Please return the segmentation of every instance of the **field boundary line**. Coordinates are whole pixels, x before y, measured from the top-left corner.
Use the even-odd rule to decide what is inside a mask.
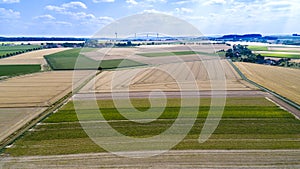
[[[60,108],[66,103],[68,102],[71,97],[72,99],[73,93],[78,91],[101,72],[98,72],[94,75],[93,75],[84,81],[80,84],[78,86],[76,89],[72,90],[60,99],[54,103],[48,106],[48,108],[40,114],[33,118],[33,119],[17,130],[12,134],[0,142],[0,154],[2,154],[7,146],[14,143],[17,140],[21,137],[29,130],[36,126],[39,123],[51,115],[55,111]]]
[[[229,62],[240,76],[241,76],[242,79],[248,82],[253,85],[254,85],[260,89],[271,94],[272,95],[288,104],[293,107],[297,109],[298,110],[300,110],[300,105],[281,95],[261,85],[249,79],[239,70],[237,66],[233,64],[233,63],[229,58],[228,60]],[[297,116],[299,115],[294,114]]]

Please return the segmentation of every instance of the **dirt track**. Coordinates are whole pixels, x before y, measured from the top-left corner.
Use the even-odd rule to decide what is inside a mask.
[[[2,159],[3,168],[48,168],[65,168],[63,169],[72,168],[141,168],[218,168],[300,168],[300,150],[188,150],[186,151],[170,151],[160,155],[148,158],[127,158],[118,156],[108,153],[79,154],[73,155],[42,156],[24,157],[10,157]],[[136,154],[146,154],[149,152],[129,152],[128,154],[132,153]],[[1,160],[0,165],[1,167]]]

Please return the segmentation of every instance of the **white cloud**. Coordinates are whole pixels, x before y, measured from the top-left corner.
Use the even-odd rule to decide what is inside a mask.
[[[57,12],[57,13],[65,15],[70,16],[71,19],[76,20],[77,20],[77,22],[84,24],[100,24],[109,23],[113,21],[114,19],[110,17],[105,16],[103,17],[97,17],[93,14],[80,11],[81,12],[78,12],[70,9],[75,9],[79,8],[83,9],[87,9],[87,6],[84,4],[80,2],[69,2],[71,3],[66,3],[59,6],[55,6],[51,5],[46,6],[46,9]],[[107,2],[112,0],[105,0],[103,0],[106,1]]]
[[[213,5],[218,4],[223,5],[227,3],[226,0],[208,0],[204,2],[203,5]]]
[[[183,8],[175,8],[176,12],[179,13],[183,14],[186,13],[193,13],[193,9],[187,8],[181,7]]]
[[[64,11],[65,9],[65,8],[57,6],[49,5],[45,7],[47,10],[55,11],[60,12]]]
[[[0,8],[0,18],[3,19],[16,19],[20,18],[20,12],[16,11],[14,11],[11,9]]]
[[[56,18],[51,15],[47,14],[48,15],[42,15],[34,17],[34,19],[38,19],[47,20],[55,20]]]
[[[105,16],[103,17],[98,17],[99,20],[114,21],[114,19],[110,17]]]
[[[102,17],[97,17],[84,20],[80,23],[84,24],[89,25],[91,24],[94,25],[101,25],[110,23],[114,21],[114,19],[110,17],[104,16]]]
[[[95,3],[107,2],[110,3],[115,2],[115,0],[93,0],[94,4]]]
[[[46,9],[57,12],[57,13],[65,15],[70,16],[71,19],[76,20],[80,23],[85,24],[89,24],[87,25],[93,24],[97,25],[101,24],[108,23],[112,22],[114,19],[110,17],[105,16],[103,17],[97,17],[93,14],[84,12],[77,12],[70,9],[75,9],[80,8],[85,9],[87,8],[86,5],[80,2],[69,2],[71,3],[66,3],[59,6],[54,6],[50,5],[46,6]],[[106,0],[104,1],[108,1],[110,0]]]
[[[134,0],[126,0],[126,4],[127,3],[131,5],[138,5],[138,2]]]
[[[71,12],[68,14],[74,17],[74,18],[79,20],[80,19],[95,19],[96,17],[92,14],[88,14],[84,12],[73,13]]]
[[[155,6],[153,5],[158,5],[158,3],[165,3],[168,1],[166,0],[145,0],[141,1],[131,0],[126,0],[125,2],[127,3],[129,8],[134,7],[143,8],[141,9],[151,8]]]
[[[73,2],[71,2],[63,4],[62,7],[65,8],[75,8],[73,9],[80,8],[87,9],[87,7],[84,3],[77,1]]]
[[[160,14],[173,15],[173,13],[172,12],[168,12],[160,11],[153,9],[149,9],[151,10],[145,10],[141,13],[156,13]]]
[[[106,16],[102,16],[100,17],[90,18],[90,20],[87,20],[87,23],[94,24],[92,23],[100,24],[104,24],[105,23],[106,24],[114,21],[114,19],[110,17]]]
[[[48,10],[59,12],[64,12],[68,10],[69,9],[75,9],[80,8],[87,9],[87,7],[84,3],[77,1],[73,1],[75,2],[71,2],[63,4],[60,6],[49,5],[45,7]]]
[[[166,0],[146,0],[147,2],[154,3],[166,3],[168,1]]]
[[[49,21],[47,22],[43,22],[45,23],[55,25],[69,26],[70,26],[74,25],[73,24],[69,22],[61,21]]]
[[[21,1],[19,0],[0,0],[0,3],[19,3]]]
[[[199,2],[199,0],[183,0],[181,1],[173,2],[173,4],[178,5],[189,4],[190,3]]]

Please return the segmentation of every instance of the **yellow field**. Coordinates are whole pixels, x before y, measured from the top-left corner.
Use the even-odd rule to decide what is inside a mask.
[[[255,64],[248,63],[244,63],[236,62],[235,64],[246,76],[246,77],[255,82],[281,95],[299,104],[300,104],[300,86],[299,88],[300,80],[300,71],[299,69],[295,69],[280,67],[271,66]]]
[[[0,65],[10,65],[27,64],[39,64],[44,65],[46,62],[43,56],[55,53],[69,49],[71,48],[54,48],[52,49],[46,49],[29,52],[21,54],[6,58],[0,59]]]
[[[72,89],[72,85],[73,71],[56,71],[54,72],[43,72],[16,77],[0,81],[0,141],[2,140],[33,119],[45,110],[54,103],[69,93]],[[76,86],[80,84],[84,80],[89,77],[89,71],[82,71],[77,73],[78,76],[74,79],[74,85]]]
[[[141,46],[129,48],[102,48],[92,52],[88,52],[82,53],[86,56],[92,59],[96,60],[100,60],[123,59],[130,59],[142,63],[155,65],[160,64],[164,64],[177,62],[190,61],[195,61],[199,60],[199,55],[200,55],[201,59],[208,59],[212,57],[204,54],[200,54],[196,55],[186,55],[161,57],[145,57],[138,55],[144,53],[157,53],[185,51],[191,51],[208,53],[212,54],[220,50],[226,50],[230,48],[230,47],[224,44],[217,44],[215,45],[189,45],[191,46],[185,45],[157,45]]]
[[[71,91],[72,85],[72,79],[73,71],[56,71],[54,72],[44,72],[32,74],[24,76],[17,77],[5,80],[0,83],[0,108],[14,107],[14,108],[19,107],[34,107],[38,106],[41,107],[48,106],[52,104],[65,95]],[[82,78],[82,76],[76,78]],[[81,75],[85,75],[84,73]]]
[[[165,91],[194,90],[193,84],[198,85],[196,90],[211,90],[211,78],[214,83],[218,76],[224,71],[223,73],[226,79],[226,88],[217,87],[212,90],[251,90],[256,89],[255,87],[243,81],[232,68],[226,60],[209,60],[207,61],[201,61],[189,62],[166,64],[155,67],[142,68],[113,71],[104,71],[97,76],[95,80],[95,86],[92,81],[81,90],[82,93],[91,92],[114,92],[130,90],[131,91],[150,91],[156,89]],[[182,84],[181,89],[178,84]],[[209,71],[211,75],[207,75]]]
[[[219,50],[231,48],[224,44],[219,44],[217,45],[157,45],[141,46],[133,48],[113,48],[109,49],[105,48],[90,52],[85,53],[85,55],[96,60],[117,59],[123,59],[125,58],[150,65],[149,67],[112,71],[104,71],[95,78],[95,84],[91,82],[81,90],[82,93],[95,92],[110,92],[133,91],[151,91],[156,89],[166,91],[201,90],[203,91],[212,89],[212,85],[217,83],[213,90],[252,90],[257,88],[243,81],[228,62],[212,54]],[[142,53],[166,53],[164,52],[171,53],[172,56],[152,57],[147,57],[138,55]],[[172,55],[172,52],[178,52],[181,51],[192,51],[201,52],[201,54]],[[226,85],[225,89],[221,84],[219,76],[223,74],[225,76],[226,82],[223,81]]]

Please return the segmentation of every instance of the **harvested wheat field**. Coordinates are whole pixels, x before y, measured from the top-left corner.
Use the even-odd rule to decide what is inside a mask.
[[[300,82],[300,71],[299,69],[295,69],[280,67],[271,66],[248,63],[246,63],[236,62],[235,64],[246,76],[246,77],[255,82],[281,95],[299,104],[300,104],[300,90],[299,86]]]
[[[0,82],[0,107],[4,108],[11,107],[34,107],[38,106],[40,107],[49,106],[65,95],[71,91],[72,85],[72,79],[73,71],[56,71],[54,72],[44,72],[38,73],[22,76],[12,78]],[[76,77],[79,82],[82,78],[86,75],[84,71]]]
[[[20,128],[28,122],[35,118],[37,116],[41,113],[46,110],[46,107],[37,107],[35,108],[0,108],[0,141],[1,141],[12,134],[15,131]]]
[[[169,51],[171,52],[176,51],[188,51],[192,50],[195,51],[199,51],[209,53],[214,53],[220,50],[226,50],[231,48],[232,47],[225,45],[227,44],[201,44],[199,45],[158,45],[150,46],[152,45],[142,46],[138,47],[140,52],[152,52]]]
[[[225,83],[219,76],[223,74],[226,80],[226,88],[222,88],[222,86],[216,86],[213,90],[255,90],[255,87],[243,81],[227,61],[228,60],[209,60],[205,61],[201,61],[176,63],[160,65],[155,67],[140,68],[115,71],[105,71],[98,75],[95,80],[95,86],[93,80],[81,90],[81,93],[96,92],[117,92],[130,90],[131,91],[150,91],[156,89],[166,91],[211,90],[212,90],[210,79],[214,82],[218,83]],[[195,89],[195,84],[197,85]]]
[[[73,71],[56,71],[54,72],[43,72],[20,76],[0,81],[0,141],[1,141],[37,116],[44,111],[50,106],[57,101],[69,93],[72,89],[72,85]],[[74,80],[74,85],[79,85],[84,80],[89,77],[89,71],[82,71],[76,74],[78,75]]]
[[[119,59],[129,59],[149,65],[148,67],[129,69],[125,70],[121,69],[114,71],[104,71],[95,78],[95,86],[93,80],[81,90],[82,93],[95,92],[104,92],[139,91],[150,91],[156,89],[167,91],[210,90],[255,90],[255,87],[243,81],[228,62],[217,55],[214,51],[230,48],[224,44],[219,45],[156,45],[142,46],[131,48],[104,48],[96,51],[83,53],[86,56],[96,60]]]
[[[11,65],[28,64],[40,64],[42,65],[46,63],[46,62],[43,56],[55,53],[66,50],[70,49],[68,48],[55,48],[51,49],[46,49],[29,52],[21,54],[6,58],[0,59],[0,65]]]
[[[125,59],[130,59],[139,62],[147,64],[166,64],[171,62],[175,62],[190,61],[200,60],[199,56],[201,56],[201,59],[208,59],[212,57],[207,55],[215,54],[216,51],[222,50],[226,50],[231,47],[224,44],[218,44],[216,45],[155,45],[141,46],[129,48],[101,48],[95,51],[81,53],[84,55],[92,59],[97,60]],[[166,57],[144,57],[140,55],[144,54],[150,53],[170,53],[170,56]],[[176,52],[187,52],[187,54],[185,55],[176,56]],[[191,54],[191,52],[201,52],[201,54]]]

